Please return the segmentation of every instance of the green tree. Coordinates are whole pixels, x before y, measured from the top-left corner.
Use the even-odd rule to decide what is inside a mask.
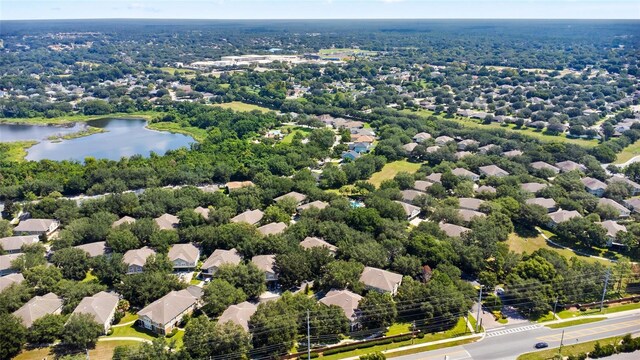
[[[281,207],[275,205],[271,205],[265,209],[263,217],[261,221],[262,224],[266,224],[274,222],[282,222],[288,224],[290,220],[290,215],[285,212]]]
[[[73,314],[64,326],[61,336],[61,341],[67,346],[77,349],[81,349],[94,348],[99,336],[103,334],[104,330],[103,326],[97,323],[94,319],[93,315],[89,314]]]
[[[37,243],[32,245],[24,245],[21,249],[23,253],[11,262],[11,268],[23,273],[27,270],[38,266],[42,266],[46,264],[45,254],[46,250],[44,246],[40,243]]]
[[[64,316],[55,314],[45,314],[44,316],[35,320],[30,328],[29,328],[27,337],[29,342],[33,344],[51,344],[60,338],[64,326],[65,320]]]
[[[177,232],[173,230],[160,230],[160,231],[153,233],[148,243],[159,252],[162,253],[167,253],[172,245],[179,241],[179,236]]]
[[[169,276],[165,273],[159,272],[144,272],[139,274],[133,274],[125,276],[120,284],[116,284],[116,290],[125,298],[130,301],[132,306],[143,307],[168,293],[173,290],[181,290],[185,285],[174,276]]]
[[[10,313],[18,309],[25,303],[32,298],[33,294],[32,287],[25,283],[19,284],[14,283],[4,289],[0,293],[0,314],[5,313]]]
[[[386,356],[382,353],[380,352],[376,352],[374,353],[368,354],[366,355],[360,356],[359,360],[386,360]]]
[[[186,326],[183,340],[184,344],[184,351],[188,353],[193,359],[201,359],[224,356],[225,358],[241,360],[248,358],[247,354],[251,347],[250,335],[240,326],[231,322],[227,322],[223,324],[210,321],[205,317],[201,316],[193,319]]]
[[[110,287],[111,287],[118,283],[126,273],[127,269],[127,265],[123,261],[123,255],[118,253],[113,253],[108,256],[106,255],[100,255],[92,259],[92,272],[101,282]]]
[[[84,250],[76,248],[65,248],[55,252],[51,259],[52,263],[60,268],[64,278],[75,280],[80,280],[84,279],[90,266],[90,260],[88,255]]]
[[[26,283],[35,288],[38,294],[43,295],[49,292],[52,292],[55,286],[62,278],[61,270],[56,267],[41,265],[25,270],[23,273]]]
[[[140,247],[140,242],[131,230],[127,229],[113,229],[109,234],[106,239],[106,245],[110,248],[117,253],[124,253],[129,250],[136,249]]]
[[[395,320],[397,316],[397,312],[395,303],[389,293],[381,293],[374,291],[369,291],[360,302],[358,308],[362,314],[360,318],[362,325],[365,329],[376,329],[383,328],[392,324]]]
[[[230,265],[224,265],[219,268],[212,278],[224,280],[232,285],[233,287],[242,289],[248,298],[256,298],[266,290],[265,278],[265,274],[252,263],[246,263],[248,264]]]
[[[240,303],[246,300],[247,296],[242,289],[236,288],[227,281],[220,279],[213,279],[209,284],[205,285],[203,299],[205,303],[204,310],[211,316],[219,316],[228,306]]]
[[[259,331],[254,331],[252,341],[254,349],[260,354],[267,354],[271,356],[287,353],[292,347],[297,334],[297,318],[285,302],[278,300],[259,304],[258,309],[249,320],[249,327],[253,329],[259,329]]]
[[[27,335],[27,330],[24,326],[19,318],[11,314],[0,314],[0,358],[5,359],[10,359],[17,355],[21,350],[26,341]]]
[[[9,221],[0,218],[0,238],[4,237],[8,237],[12,235],[12,228]]]
[[[326,270],[324,274],[320,279],[318,284],[321,289],[328,291],[332,289],[344,289],[349,288],[357,292],[362,290],[363,286],[359,279],[364,267],[361,263],[339,260],[330,263],[326,266]]]

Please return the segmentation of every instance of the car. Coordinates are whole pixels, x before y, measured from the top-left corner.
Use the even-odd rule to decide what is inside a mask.
[[[544,342],[538,342],[540,343],[536,343],[535,346],[536,349],[540,349],[547,348],[549,346],[548,343]]]

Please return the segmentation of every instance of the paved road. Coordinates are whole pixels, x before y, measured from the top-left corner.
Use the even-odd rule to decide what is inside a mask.
[[[535,351],[534,344],[543,341],[548,343],[551,348],[559,347],[563,329],[551,329],[543,326],[521,325],[507,326],[503,329],[488,332],[486,337],[481,341],[465,345],[399,357],[395,357],[396,360],[441,360],[448,356],[448,360],[511,360],[516,359],[519,354]],[[564,328],[564,344],[567,345],[604,338],[616,336],[622,336],[628,333],[637,332],[640,328],[640,314],[634,313],[592,323]]]

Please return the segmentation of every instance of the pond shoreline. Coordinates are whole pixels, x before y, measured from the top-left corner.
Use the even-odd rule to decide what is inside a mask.
[[[119,113],[100,115],[77,115],[48,118],[0,118],[0,124],[13,125],[47,126],[55,126],[62,127],[66,125],[77,123],[84,123],[95,120],[116,119],[141,119],[149,121],[158,112],[152,111],[147,112],[127,113]]]

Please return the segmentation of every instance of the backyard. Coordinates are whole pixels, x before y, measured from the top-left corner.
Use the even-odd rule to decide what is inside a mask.
[[[405,172],[413,174],[419,170],[421,164],[415,163],[411,163],[405,160],[401,160],[385,164],[385,165],[381,171],[374,173],[368,181],[377,187],[385,180],[392,179],[400,172]]]

